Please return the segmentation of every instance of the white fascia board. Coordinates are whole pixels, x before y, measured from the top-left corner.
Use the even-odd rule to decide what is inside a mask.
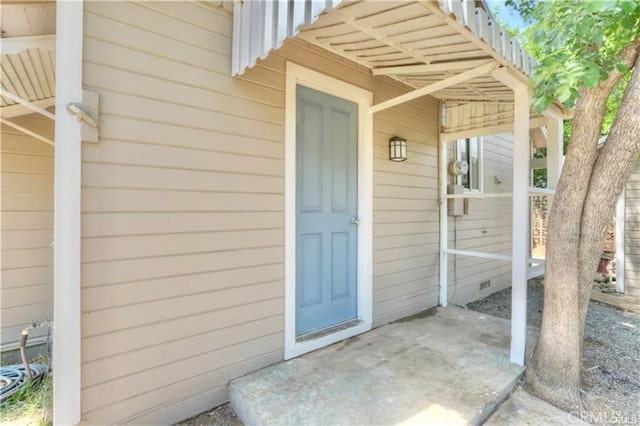
[[[0,50],[2,54],[11,54],[20,53],[27,49],[34,48],[44,48],[52,50],[55,50],[56,42],[56,34],[49,34],[51,35],[46,35],[22,37],[12,37],[2,38],[0,43],[1,45]]]

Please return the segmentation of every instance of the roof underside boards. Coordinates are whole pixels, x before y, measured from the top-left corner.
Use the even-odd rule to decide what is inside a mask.
[[[0,20],[3,38],[8,37],[18,37],[44,35],[56,33],[56,21],[55,17],[56,9],[56,5],[55,1],[37,1],[9,2],[5,0],[2,5]]]
[[[30,48],[19,53],[2,55],[1,64],[1,82],[2,90],[16,95],[25,100],[41,106],[45,108],[53,105],[53,100],[55,96],[55,52],[46,48]],[[5,97],[0,97],[0,105],[2,109],[2,114],[5,118],[16,115],[13,110],[26,108]],[[34,111],[26,111],[31,114]]]
[[[287,37],[297,37],[368,68],[375,75],[388,76],[416,90],[491,63],[509,69],[514,76],[525,84],[536,62],[481,8],[476,7],[477,2],[464,0],[416,0],[394,1],[359,0],[355,1],[315,0],[300,2],[272,1],[235,2],[234,21],[233,75],[240,74],[254,65],[257,59],[266,57],[269,51],[280,47]],[[513,90],[487,72],[428,93],[443,101],[447,108],[457,107],[456,120],[447,119],[443,131],[458,134],[464,131],[513,123]]]
[[[0,44],[1,62],[0,80],[3,94],[11,94],[0,97],[0,110],[3,119],[34,113],[29,104],[45,109],[53,106],[55,102],[55,57],[56,3],[52,0],[43,0],[31,1],[23,0],[21,1],[4,1],[0,7],[0,24],[2,40]],[[16,97],[23,101],[23,105],[16,101]]]

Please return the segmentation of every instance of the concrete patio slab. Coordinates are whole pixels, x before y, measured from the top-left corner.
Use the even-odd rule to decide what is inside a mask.
[[[579,418],[557,408],[533,396],[522,390],[517,390],[504,402],[485,424],[487,426],[538,425],[556,426],[575,425],[589,425]]]
[[[523,370],[509,362],[510,323],[506,320],[458,308],[449,307],[433,309],[292,360],[268,367],[232,381],[230,385],[230,399],[233,408],[245,424],[315,425],[380,424],[427,424],[432,425],[479,424],[486,420],[514,387]],[[533,345],[538,331],[529,329],[529,346]]]

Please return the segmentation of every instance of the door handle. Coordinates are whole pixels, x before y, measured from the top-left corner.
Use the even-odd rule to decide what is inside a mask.
[[[359,218],[355,217],[352,217],[350,221],[351,223],[351,224],[355,225],[359,225]]]

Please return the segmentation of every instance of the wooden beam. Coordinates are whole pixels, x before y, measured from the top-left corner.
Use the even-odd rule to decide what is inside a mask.
[[[0,96],[7,98],[16,102],[31,110],[55,121],[55,115],[41,107],[30,101],[28,101],[13,93],[5,89],[0,88]]]
[[[22,132],[32,137],[48,144],[54,146],[54,141],[28,129],[13,122],[8,120],[3,117],[0,117],[0,123],[6,125]]]
[[[11,118],[26,115],[32,114],[34,112],[33,109],[20,104],[15,104],[0,108],[0,115],[4,118]],[[55,98],[48,98],[46,99],[30,102],[34,105],[40,108],[45,109],[51,107],[55,105]]]
[[[500,254],[496,253],[482,252],[466,250],[448,249],[446,253],[450,254],[466,256],[496,260],[509,261],[513,258],[509,255]]]
[[[491,74],[495,79],[501,82],[513,90],[521,90],[529,88],[528,82],[522,80],[519,73],[513,71],[506,67],[499,67],[494,70]]]
[[[495,68],[497,64],[494,60],[481,66],[461,73],[432,84],[377,104],[371,107],[371,112],[375,113],[412,100],[451,86],[458,84],[476,77],[490,73]]]
[[[535,158],[531,160],[531,168],[532,170],[545,169],[547,168],[547,159],[545,158]]]
[[[472,60],[420,65],[395,66],[376,68],[372,69],[372,73],[374,76],[383,75],[406,74],[428,73],[453,71],[474,68],[493,61],[489,59],[482,59],[480,60]]]
[[[503,124],[459,131],[445,132],[441,133],[441,137],[448,141],[477,136],[483,136],[502,133],[512,132],[514,128],[514,122],[509,122]],[[543,117],[537,117],[529,120],[529,128],[534,128],[546,125],[547,119]]]

